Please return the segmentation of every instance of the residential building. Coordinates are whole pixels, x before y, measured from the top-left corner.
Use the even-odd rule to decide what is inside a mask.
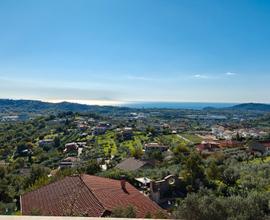
[[[196,146],[197,151],[199,151],[201,153],[211,152],[215,152],[220,150],[220,147],[218,143],[216,142],[203,141],[202,143]]]
[[[169,148],[168,146],[162,145],[158,143],[147,143],[149,144],[145,144],[144,147],[145,153],[150,153],[154,151],[158,151],[163,152],[167,151]]]
[[[135,171],[140,169],[151,168],[152,166],[152,164],[147,161],[136,159],[133,157],[129,157],[131,158],[128,158],[124,160],[117,165],[116,164],[116,168],[127,171]]]
[[[164,178],[164,179],[157,181],[151,181],[150,184],[150,198],[157,203],[163,207],[167,207],[171,205],[175,200],[175,198],[176,198],[183,194],[179,188],[179,187],[181,183],[181,178],[180,180],[177,176],[171,175],[169,175]]]
[[[134,207],[136,213],[136,217],[143,218],[150,213],[153,217],[156,213],[162,212],[166,214],[164,210],[160,208],[157,204],[141,193],[134,187],[124,180],[118,180],[88,175],[77,175],[75,176],[70,176],[32,191],[26,193],[21,196],[21,207],[22,215],[30,215],[34,213],[38,213],[41,215],[52,216],[78,216],[101,217],[110,216],[113,210],[119,207],[124,208],[130,206]]]
[[[70,168],[75,167],[78,161],[78,158],[76,157],[68,157],[66,158],[60,162],[59,167],[60,168]]]
[[[77,152],[79,147],[77,143],[73,142],[71,143],[67,143],[65,146],[64,153]]]

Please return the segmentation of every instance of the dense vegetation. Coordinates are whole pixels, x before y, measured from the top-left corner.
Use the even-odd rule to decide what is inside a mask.
[[[23,121],[9,122],[0,122],[0,214],[13,214],[19,211],[19,196],[27,191],[32,190],[68,175],[82,173],[93,174],[116,179],[120,179],[124,175],[129,182],[136,185],[134,178],[145,176],[153,180],[160,180],[169,174],[173,174],[181,178],[181,184],[174,186],[182,193],[177,197],[175,205],[169,209],[173,217],[185,219],[266,219],[270,214],[270,157],[259,157],[253,156],[242,158],[229,158],[222,155],[216,155],[212,157],[203,157],[196,152],[194,145],[200,143],[202,138],[189,131],[195,131],[199,129],[208,129],[205,120],[183,118],[184,124],[188,124],[185,131],[174,135],[167,127],[157,128],[156,124],[162,121],[175,120],[176,115],[182,115],[178,111],[165,110],[151,116],[147,119],[139,120],[130,120],[129,116],[130,110],[124,115],[122,110],[111,117],[107,113],[97,114],[93,112],[75,113],[71,111],[65,112],[58,112],[53,115],[47,114]],[[137,158],[156,159],[155,167],[136,171],[128,172],[114,168],[121,160],[131,156]],[[157,142],[169,147],[171,155],[169,156],[156,151],[146,156],[142,149],[145,143]],[[269,115],[265,115],[238,123],[241,125],[269,129]],[[85,142],[86,146],[79,157],[75,152],[64,152],[65,145],[71,142]],[[81,159],[75,168],[58,169],[60,161],[68,157],[77,157]],[[93,135],[91,128],[101,121],[107,121],[113,124],[105,133]],[[116,217],[134,217],[133,206],[126,209],[120,207],[111,214]],[[134,128],[133,137],[126,140],[118,130],[126,126]],[[53,140],[51,145],[40,146],[40,140]],[[78,126],[85,121],[92,125],[85,129]],[[102,163],[107,165],[107,171],[101,169]],[[236,126],[233,120],[230,126]],[[147,216],[153,218],[159,216]]]

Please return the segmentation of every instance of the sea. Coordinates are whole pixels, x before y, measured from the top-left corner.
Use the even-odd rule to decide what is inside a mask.
[[[173,109],[187,109],[200,110],[208,107],[217,108],[224,108],[233,106],[238,104],[240,103],[220,103],[202,102],[130,102],[126,103],[123,103],[119,105],[123,107],[138,108],[143,108],[147,109],[152,108]]]
[[[43,101],[55,103],[63,102],[64,101],[72,103],[76,103],[89,105],[110,106],[130,107],[131,108],[143,108],[148,109],[152,108],[173,109],[188,109],[199,110],[203,109],[207,107],[217,108],[221,108],[230,107],[241,103],[233,103],[211,102],[168,102],[164,101],[162,102],[146,101],[142,101],[126,102],[122,101],[102,100],[43,100]]]

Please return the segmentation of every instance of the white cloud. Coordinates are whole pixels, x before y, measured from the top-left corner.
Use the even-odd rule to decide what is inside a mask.
[[[226,72],[225,75],[230,76],[235,76],[237,74],[233,72]]]
[[[194,76],[193,74],[193,78],[200,79],[208,79],[209,77],[210,76],[199,74],[195,74]]]
[[[225,76],[230,77],[236,76],[238,74],[234,72],[227,72],[225,73],[213,75],[203,74],[195,74],[191,77],[193,78],[200,79],[211,79],[216,80],[221,79],[225,79]]]

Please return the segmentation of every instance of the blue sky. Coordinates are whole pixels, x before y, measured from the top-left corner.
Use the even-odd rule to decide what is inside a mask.
[[[38,1],[0,0],[0,98],[14,98],[52,100],[101,100],[110,102],[119,101],[186,101],[229,102],[270,102],[270,41],[270,1],[266,0],[168,0],[95,0],[42,0]]]

